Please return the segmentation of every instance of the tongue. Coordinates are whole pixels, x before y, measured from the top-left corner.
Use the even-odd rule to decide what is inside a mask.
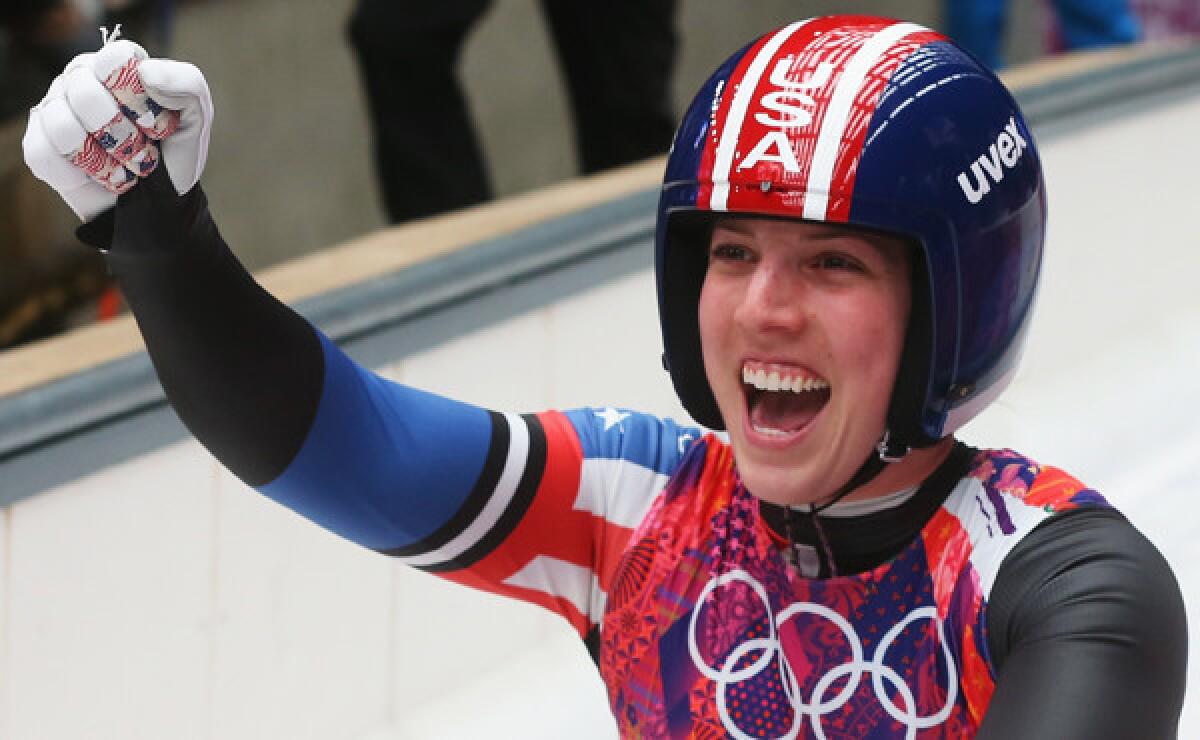
[[[788,392],[760,392],[754,400],[751,410],[750,419],[754,426],[761,429],[766,428],[787,432],[797,431],[811,422],[823,407],[829,398],[828,390],[798,393]]]

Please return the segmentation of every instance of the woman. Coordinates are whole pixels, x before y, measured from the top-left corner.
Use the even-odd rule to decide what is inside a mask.
[[[857,15],[799,21],[753,42],[719,67],[689,107],[669,158],[658,213],[656,268],[666,364],[684,406],[698,422],[729,437],[611,407],[519,416],[492,412],[388,382],[355,364],[310,325],[266,294],[239,266],[217,233],[199,186],[212,110],[202,76],[192,66],[146,58],[134,44],[113,42],[68,70],[32,115],[25,143],[27,161],[81,216],[85,238],[107,250],[171,402],[196,436],[245,482],[345,537],[450,579],[537,603],[562,614],[594,648],[621,734],[630,737],[1172,737],[1182,702],[1186,629],[1179,589],[1163,558],[1098,494],[1068,475],[1010,451],[969,449],[952,435],[997,396],[1012,375],[1029,321],[1042,251],[1046,199],[1037,150],[1020,112],[997,78],[944,37],[920,26]]]

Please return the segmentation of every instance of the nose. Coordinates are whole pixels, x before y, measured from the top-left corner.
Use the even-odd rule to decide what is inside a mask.
[[[746,330],[758,333],[794,333],[802,331],[807,321],[809,309],[807,291],[802,279],[795,268],[780,261],[763,260],[747,282],[745,291],[735,311],[735,320]]]

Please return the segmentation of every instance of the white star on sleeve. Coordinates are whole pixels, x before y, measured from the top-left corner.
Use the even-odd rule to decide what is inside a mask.
[[[604,421],[604,431],[608,431],[614,426],[619,424],[629,417],[630,413],[620,411],[611,407],[607,407],[602,411],[594,411],[596,416]]]
[[[689,433],[685,433],[678,436],[677,442],[678,450],[681,455],[685,453],[688,445],[694,438],[694,435]]]

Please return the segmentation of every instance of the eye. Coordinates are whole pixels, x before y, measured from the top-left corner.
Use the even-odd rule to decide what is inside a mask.
[[[863,272],[865,267],[857,260],[847,255],[840,253],[826,253],[817,256],[811,261],[812,266],[826,270],[858,272]]]
[[[709,249],[709,262],[721,261],[732,262],[740,262],[749,260],[751,255],[749,250],[745,247],[737,244],[729,243],[716,243]]]

